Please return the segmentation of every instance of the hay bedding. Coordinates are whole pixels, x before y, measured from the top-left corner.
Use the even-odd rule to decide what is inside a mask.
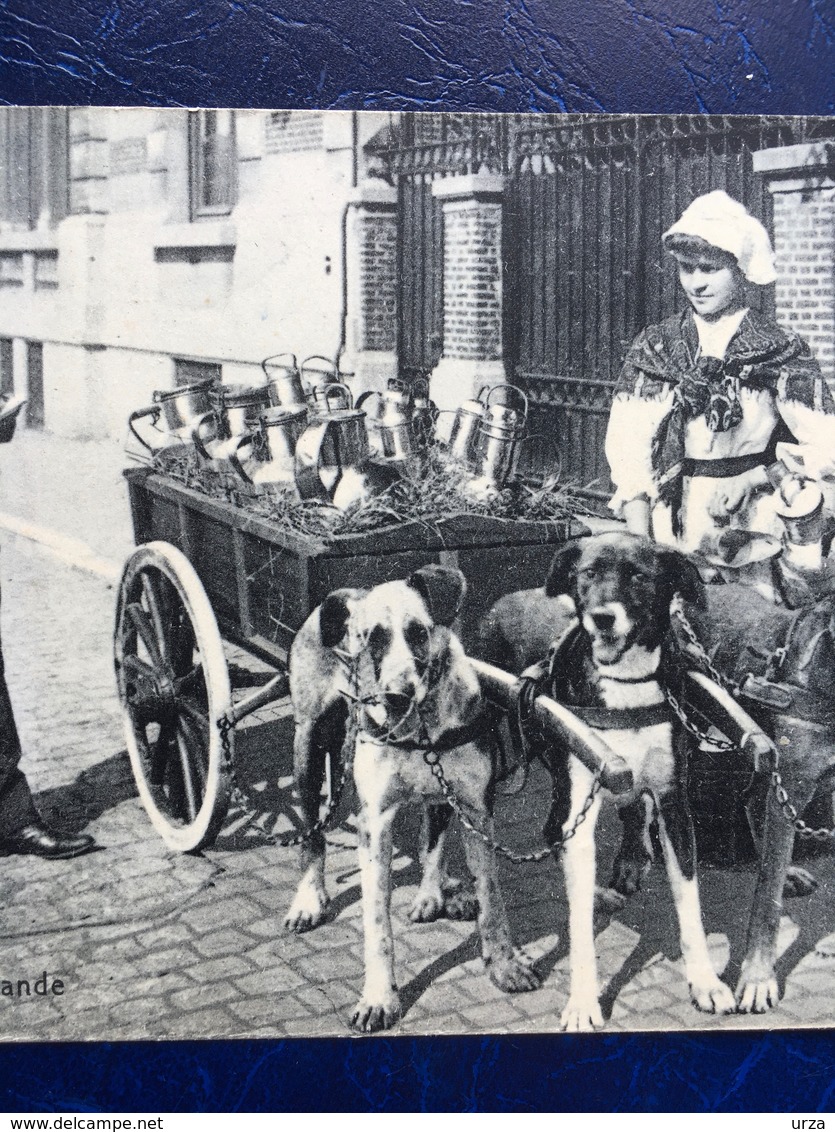
[[[243,483],[234,473],[220,474],[202,466],[194,450],[183,452],[170,452],[157,457],[154,464],[158,471],[192,489],[244,508],[287,530],[326,541],[336,536],[360,533],[416,522],[432,527],[440,521],[463,515],[479,515],[508,520],[535,522],[554,522],[589,513],[587,505],[572,487],[560,483],[557,476],[548,477],[540,486],[517,482],[507,487],[491,500],[476,500],[465,491],[470,476],[463,468],[449,463],[437,452],[430,453],[419,473],[405,475],[381,493],[344,511],[329,504],[316,501],[300,501],[292,491],[282,489],[254,488]]]

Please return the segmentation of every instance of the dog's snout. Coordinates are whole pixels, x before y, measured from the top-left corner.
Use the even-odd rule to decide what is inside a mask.
[[[384,697],[386,705],[390,712],[395,715],[403,715],[409,709],[415,692],[415,688],[413,684],[405,684],[403,688],[396,692],[392,691],[386,692]]]
[[[612,612],[605,610],[592,610],[590,615],[596,628],[601,631],[605,632],[610,631],[614,628],[616,620],[616,615]]]

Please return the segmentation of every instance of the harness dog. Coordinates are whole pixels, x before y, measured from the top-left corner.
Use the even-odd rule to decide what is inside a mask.
[[[815,887],[814,877],[791,864],[796,829],[810,835],[799,816],[814,797],[835,787],[835,707],[832,691],[835,681],[835,604],[832,594],[796,612],[779,606],[742,584],[707,587],[708,609],[692,613],[715,666],[738,688],[741,700],[776,742],[780,754],[777,771],[762,766],[746,799],[747,816],[761,860],[748,929],[746,953],[737,990],[738,1010],[761,1014],[779,1003],[779,990],[776,976],[777,938],[784,895],[805,895]]]
[[[537,671],[545,691],[586,721],[627,762],[633,774],[634,790],[615,799],[622,810],[627,847],[621,859],[626,870],[651,858],[647,843],[648,813],[661,847],[674,900],[686,977],[694,1005],[704,1012],[725,1013],[734,1009],[734,996],[713,970],[703,928],[696,872],[695,839],[687,795],[687,763],[691,737],[670,707],[666,691],[678,691],[676,666],[664,647],[670,635],[670,605],[676,591],[694,603],[701,602],[701,586],[695,568],[678,551],[662,548],[639,536],[619,531],[573,541],[556,553],[544,590],[528,607],[538,609],[549,600],[553,619],[563,618],[568,597],[574,616],[567,620],[551,661]],[[562,1029],[581,1031],[602,1027],[593,933],[596,862],[595,829],[603,792],[599,793],[562,854],[569,907],[570,963],[570,997],[561,1019]],[[552,747],[544,753],[557,782],[556,803],[548,824],[553,833],[570,827],[593,787],[590,771],[566,752]],[[502,638],[512,646],[511,656],[519,656],[523,646],[515,636],[527,620],[514,608],[514,617],[491,621],[482,645],[494,656]],[[628,887],[633,878],[615,877],[621,888]],[[563,598],[559,613],[553,601]]]
[[[351,1027],[364,1032],[390,1028],[401,1015],[395,976],[390,911],[393,819],[403,802],[424,800],[427,813],[422,879],[410,912],[412,921],[432,920],[445,911],[455,916],[453,883],[444,870],[443,849],[450,812],[424,753],[443,758],[443,771],[478,828],[492,832],[492,753],[478,679],[451,629],[464,595],[465,581],[460,571],[426,566],[404,581],[387,582],[370,590],[338,590],[330,594],[301,627],[290,654],[290,687],[295,717],[294,774],[304,818],[311,827],[317,818],[326,756],[354,743],[353,774],[358,800],[358,848],[362,886],[365,980],[361,998],[351,1016]],[[462,828],[467,864],[475,879],[482,951],[491,980],[508,993],[535,989],[540,982],[529,961],[513,947],[492,851],[479,836]],[[285,921],[289,930],[305,931],[322,921],[328,902],[324,881],[325,841],[318,831],[301,848],[302,877]]]

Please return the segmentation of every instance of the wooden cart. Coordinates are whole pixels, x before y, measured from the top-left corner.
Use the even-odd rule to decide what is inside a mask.
[[[292,639],[310,613],[332,589],[348,586],[368,587],[405,576],[428,563],[456,564],[468,580],[468,593],[460,622],[465,648],[472,644],[478,620],[503,593],[541,585],[556,546],[573,532],[571,522],[523,522],[463,515],[432,525],[412,523],[319,541],[287,530],[248,511],[189,488],[146,467],[126,471],[137,548],[126,563],[118,594],[115,634],[115,664],[129,752],[140,796],[156,828],[171,847],[186,852],[210,844],[219,832],[229,805],[234,754],[234,724],[257,708],[287,693],[286,666]],[[233,703],[222,639],[241,645],[277,668],[275,678],[241,702]],[[584,728],[580,745],[596,763],[605,762],[606,748]],[[512,680],[482,668],[481,675],[501,699]],[[565,730],[566,711],[550,704],[546,712],[552,728]]]

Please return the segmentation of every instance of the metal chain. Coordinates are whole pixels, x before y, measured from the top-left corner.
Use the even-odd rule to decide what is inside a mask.
[[[263,844],[275,845],[281,848],[287,848],[301,845],[326,828],[338,806],[352,768],[352,758],[346,758],[336,788],[331,794],[322,813],[309,829],[282,837],[271,834],[264,834]],[[237,770],[231,750],[229,735],[234,729],[234,725],[225,714],[218,721],[224,760],[229,770],[232,784],[231,801],[245,810],[255,810],[251,801],[238,783]]]
[[[480,838],[492,851],[502,856],[514,864],[539,863],[551,857],[555,851],[564,849],[565,843],[575,835],[579,827],[585,820],[597,794],[601,788],[601,773],[597,772],[594,777],[590,791],[571,828],[563,834],[560,840],[554,842],[547,848],[526,853],[520,853],[498,842],[482,829],[475,825],[465,812],[461,803],[444,774],[438,758],[431,758],[432,752],[424,751],[424,759],[440,786],[445,798],[465,827]]]
[[[775,797],[785,819],[802,839],[824,841],[835,837],[835,826],[831,829],[810,827],[799,815],[797,809],[790,801],[778,770],[774,769],[771,773],[771,782]],[[716,669],[683,611],[683,600],[680,594],[676,594],[673,601],[672,611],[677,617],[694,650],[712,678],[720,685],[733,692],[735,688],[721,672]],[[698,731],[691,726],[684,716],[672,693],[666,692],[667,698],[674,711],[687,729],[698,735]],[[717,742],[706,736],[699,736],[723,750],[733,749],[733,744],[725,745],[722,741]]]
[[[728,681],[727,677],[715,667],[692,625],[684,613],[683,604],[683,599],[680,594],[676,592],[671,605],[671,612],[676,616],[698,659],[702,663],[708,674],[720,687],[733,691],[733,685]]]
[[[777,770],[772,770],[771,775],[771,781],[775,797],[785,819],[802,839],[824,841],[835,837],[835,828],[831,829],[821,828],[815,829],[806,824],[799,815],[797,809],[790,801],[782,782],[782,778]]]
[[[699,741],[704,742],[721,751],[730,751],[738,749],[738,745],[732,742],[709,734],[700,730],[686,715],[677,698],[669,688],[663,686],[664,694],[671,708],[686,730],[695,736]]]

